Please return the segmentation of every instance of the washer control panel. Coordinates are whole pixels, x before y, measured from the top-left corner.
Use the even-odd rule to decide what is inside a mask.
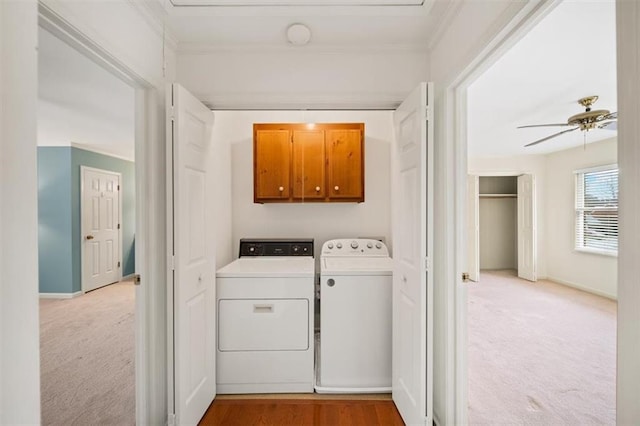
[[[387,247],[382,241],[371,239],[354,238],[352,239],[336,239],[327,241],[323,244],[322,251],[322,256],[380,256],[389,257],[389,252]]]

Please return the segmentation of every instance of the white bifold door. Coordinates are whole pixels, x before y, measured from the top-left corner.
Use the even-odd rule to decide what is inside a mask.
[[[535,282],[537,280],[536,261],[536,216],[535,193],[535,179],[533,175],[529,174],[524,174],[517,177],[517,225],[518,257],[518,277]]]
[[[433,357],[433,278],[432,262],[433,250],[433,113],[433,84],[421,83],[398,108],[394,114],[395,140],[393,148],[393,248],[394,268],[393,272],[392,355],[392,393],[393,399],[406,425],[432,425],[433,377],[432,371]]]
[[[169,214],[169,272],[173,277],[169,290],[169,315],[173,320],[173,338],[169,345],[169,374],[170,412],[175,412],[175,423],[181,425],[193,425],[197,424],[215,397],[216,391],[215,370],[215,269],[213,224],[211,218],[213,191],[210,182],[212,174],[210,153],[213,121],[213,113],[192,95],[178,84],[173,84],[168,95],[168,168],[171,175],[168,179]]]

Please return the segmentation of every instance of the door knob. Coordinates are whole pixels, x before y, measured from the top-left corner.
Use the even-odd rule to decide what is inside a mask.
[[[87,240],[91,240],[95,238],[94,237],[93,235],[87,235],[86,238]]]
[[[284,190],[284,187],[282,186],[281,186],[277,189],[281,192],[285,191]]]
[[[315,188],[316,192],[319,192],[321,188],[319,187],[321,186],[316,186]]]
[[[335,191],[339,191],[339,186],[336,185],[334,188]]]

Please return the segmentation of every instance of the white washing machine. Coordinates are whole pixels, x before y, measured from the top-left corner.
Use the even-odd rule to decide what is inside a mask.
[[[271,393],[293,392],[310,393],[314,391],[314,296],[315,264],[313,256],[313,239],[295,240],[266,240],[242,239],[240,243],[240,258],[217,271],[217,376],[217,392],[222,394]]]
[[[337,239],[324,242],[321,255],[320,328],[316,365],[316,393],[385,393],[391,391],[392,345],[392,260],[385,244],[377,240],[365,239]]]

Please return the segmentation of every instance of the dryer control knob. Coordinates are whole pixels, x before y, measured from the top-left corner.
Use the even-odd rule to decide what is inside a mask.
[[[333,243],[330,243],[327,245],[328,249],[333,249],[334,246]]]
[[[352,241],[351,244],[351,248],[353,249],[357,249],[359,245],[357,241]]]
[[[373,244],[370,242],[367,243],[367,248],[371,249],[373,248]]]
[[[342,247],[342,244],[341,243],[337,243],[336,247],[339,249],[343,248]]]
[[[376,247],[377,249],[381,249],[382,247],[382,245],[379,241],[377,244],[376,242]]]

